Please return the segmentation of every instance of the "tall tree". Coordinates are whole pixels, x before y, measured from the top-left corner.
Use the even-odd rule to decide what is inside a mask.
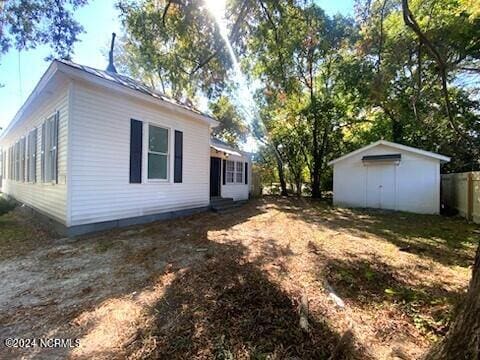
[[[440,2],[422,1],[408,2],[410,13],[408,22],[415,13],[414,21],[443,59],[448,83],[448,89],[444,83],[435,58],[423,40],[405,24],[405,18],[401,0],[378,0],[372,1],[357,2],[358,17],[361,28],[361,37],[357,47],[359,52],[374,69],[374,76],[370,86],[370,109],[380,108],[383,116],[390,121],[391,130],[383,134],[390,140],[439,152],[455,155],[452,163],[446,165],[445,169],[470,170],[478,167],[478,154],[474,151],[480,146],[478,132],[478,100],[473,97],[472,89],[459,88],[459,79],[472,78],[472,73],[465,70],[469,65],[478,62],[478,42],[475,37],[478,30],[479,23],[467,7],[462,6],[462,1],[448,0]],[[446,106],[445,88],[448,93],[448,106]]]
[[[219,126],[213,129],[213,135],[233,145],[245,142],[249,133],[249,130],[241,116],[235,107],[226,96],[222,96],[210,103],[210,109],[215,118],[220,122]]]
[[[49,45],[52,50],[52,56],[58,56],[65,59],[69,59],[73,51],[73,45],[78,40],[78,36],[83,30],[82,26],[73,18],[73,11],[82,6],[86,5],[89,0],[11,0],[0,2],[0,54],[6,53],[9,49],[13,47],[19,50],[26,50],[35,48],[40,45]]]
[[[126,45],[131,54],[135,54],[138,61],[144,69],[157,75],[163,91],[177,98],[186,97],[194,97],[200,92],[209,97],[218,97],[222,92],[228,79],[227,74],[232,65],[231,60],[219,30],[203,1],[195,0],[174,1],[170,0],[144,0],[137,2],[125,0],[120,0],[117,5],[121,15],[121,19],[127,33]],[[231,25],[230,36],[232,42],[239,42],[244,18],[247,16],[250,5],[249,1],[232,1],[227,9]]]
[[[476,253],[475,262],[473,266],[472,275],[469,288],[465,299],[458,312],[456,317],[450,327],[446,337],[439,343],[432,347],[430,351],[425,355],[424,360],[441,360],[460,359],[464,360],[477,359],[480,357],[480,245]]]
[[[261,15],[252,32],[252,40],[249,54],[254,64],[254,72],[266,85],[266,102],[272,107],[282,107],[286,99],[305,99],[305,107],[296,114],[299,121],[298,126],[306,125],[309,130],[298,146],[303,147],[309,165],[313,197],[321,197],[321,176],[326,164],[332,132],[336,129],[342,113],[338,108],[337,95],[334,90],[341,77],[335,66],[341,58],[341,50],[348,40],[354,26],[349,20],[341,17],[332,19],[325,15],[322,9],[310,2],[269,2],[261,1]]]

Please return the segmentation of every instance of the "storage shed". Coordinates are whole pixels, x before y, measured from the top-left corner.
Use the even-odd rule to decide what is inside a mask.
[[[380,140],[369,145],[347,154],[330,162],[329,165],[333,165],[333,201],[335,205],[349,207],[358,207],[396,210],[427,214],[438,214],[440,210],[440,163],[450,161],[449,157],[435,153],[383,140]]]

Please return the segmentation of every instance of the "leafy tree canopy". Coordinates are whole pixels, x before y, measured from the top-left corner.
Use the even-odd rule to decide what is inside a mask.
[[[0,54],[3,54],[13,47],[19,50],[26,50],[35,48],[40,45],[50,45],[52,52],[52,56],[57,56],[65,59],[69,59],[73,51],[73,45],[78,40],[78,36],[83,30],[82,26],[73,18],[73,11],[79,7],[86,5],[89,0],[10,0],[0,2]]]
[[[214,102],[210,103],[210,109],[215,118],[220,121],[220,125],[213,129],[213,135],[233,145],[236,145],[241,142],[245,142],[249,133],[249,130],[244,121],[239,114],[236,108],[229,100],[227,96],[221,96]]]

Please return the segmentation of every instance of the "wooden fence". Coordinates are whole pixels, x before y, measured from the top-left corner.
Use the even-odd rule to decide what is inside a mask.
[[[467,172],[465,173],[461,173],[445,174],[441,175],[441,191],[442,205],[458,211],[459,215],[467,219],[476,223],[480,223],[480,172]]]
[[[252,171],[252,184],[250,192],[250,196],[253,197],[261,197],[262,195],[262,186],[261,175],[256,170]]]

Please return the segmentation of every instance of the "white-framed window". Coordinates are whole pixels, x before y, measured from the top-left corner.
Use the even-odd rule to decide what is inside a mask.
[[[11,180],[15,180],[14,170],[15,168],[15,148],[13,144],[10,148],[9,159],[9,179]]]
[[[235,177],[235,162],[231,160],[226,160],[226,183],[229,184],[234,183]]]
[[[8,179],[10,180],[14,180],[13,173],[14,165],[14,161],[13,163],[14,155],[13,156],[14,149],[12,145],[9,149],[8,158],[8,167],[9,165],[8,172]]]
[[[36,182],[36,159],[37,137],[37,130],[35,129],[28,134],[27,139],[26,165],[26,182]]]
[[[15,144],[14,149],[15,167],[15,172],[14,179],[15,181],[19,181],[20,177],[20,143],[18,140]]]
[[[149,124],[148,129],[148,179],[155,180],[168,180],[169,170],[169,130],[166,128]]]
[[[242,184],[243,182],[243,162],[238,162],[231,160],[226,160],[226,167],[225,171],[226,181],[227,184]]]
[[[243,162],[236,162],[236,183],[243,183]]]
[[[42,177],[45,182],[52,182],[57,180],[57,157],[59,114],[57,112],[45,121],[45,122],[42,126],[42,149],[41,153],[42,157]]]
[[[19,177],[19,181],[25,182],[25,170],[26,150],[26,138],[24,137],[23,136],[19,142],[20,146],[19,144],[20,149],[19,150],[20,154]]]

